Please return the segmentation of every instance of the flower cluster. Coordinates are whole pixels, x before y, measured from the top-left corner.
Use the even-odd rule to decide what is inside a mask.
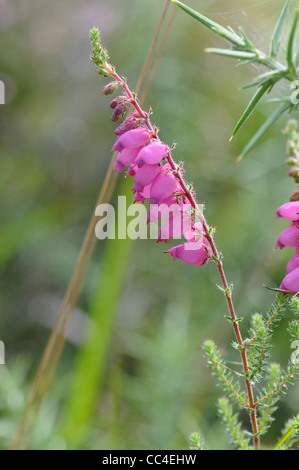
[[[118,153],[113,169],[121,172],[127,167],[126,175],[135,177],[132,189],[134,193],[134,202],[144,202],[149,199],[149,209],[147,223],[158,223],[161,218],[161,228],[158,237],[157,243],[161,241],[167,242],[171,238],[177,239],[184,236],[184,243],[167,251],[175,259],[180,259],[188,264],[199,265],[205,264],[211,256],[211,250],[206,239],[201,222],[197,220],[196,213],[182,187],[178,175],[182,176],[183,169],[177,165],[171,165],[168,160],[171,150],[168,145],[164,144],[158,137],[156,129],[148,128],[142,116],[136,111],[131,114],[119,125],[115,131],[117,138],[112,148]],[[113,121],[117,120],[122,115],[129,105],[128,100],[122,95],[113,100],[110,106],[114,109],[112,116]],[[166,217],[166,221],[162,222],[163,217]],[[118,108],[117,119],[115,113]]]
[[[291,221],[291,225],[282,231],[276,243],[276,248],[292,247],[295,248],[295,253],[287,265],[286,271],[286,275],[281,284],[280,289],[292,292],[299,292],[299,201],[290,201],[277,209],[276,214],[278,218],[284,218]]]

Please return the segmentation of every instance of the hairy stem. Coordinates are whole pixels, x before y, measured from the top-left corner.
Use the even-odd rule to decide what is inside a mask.
[[[174,175],[179,183],[185,196],[189,201],[192,207],[200,218],[203,226],[203,231],[211,248],[221,279],[235,335],[238,343],[242,361],[248,398],[248,402],[247,407],[249,411],[254,438],[254,444],[256,451],[259,447],[259,433],[256,412],[256,405],[254,398],[252,386],[249,377],[250,373],[248,363],[245,345],[240,330],[233,302],[231,290],[228,284],[220,254],[218,250],[209,226],[205,218],[196,201],[192,191],[188,187],[179,171],[177,171],[177,167],[169,151],[166,158],[172,170]],[[156,131],[150,120],[149,114],[143,111],[134,94],[129,88],[127,84],[116,72],[107,65],[105,67],[109,75],[113,76],[121,85],[132,105],[143,120],[147,128],[155,139],[160,140],[157,135]]]

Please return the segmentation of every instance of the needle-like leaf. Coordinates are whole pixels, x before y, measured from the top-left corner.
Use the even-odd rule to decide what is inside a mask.
[[[270,128],[281,116],[283,114],[288,110],[292,108],[292,104],[289,100],[285,102],[284,102],[282,106],[275,111],[265,122],[251,139],[245,147],[241,153],[241,155],[239,156],[237,161],[240,162],[251,150],[258,141]]]
[[[254,95],[238,122],[234,130],[230,139],[230,142],[236,134],[237,132],[242,126],[251,114],[264,95],[272,85],[272,81],[268,81],[260,87]]]
[[[294,18],[289,38],[287,48],[287,59],[289,72],[293,81],[297,79],[296,68],[296,60],[293,53],[294,49],[294,45],[295,35],[297,27],[299,15],[299,8],[297,8],[294,14]]]
[[[290,4],[290,0],[287,0],[287,1],[282,11],[274,31],[271,43],[271,48],[270,53],[271,57],[277,57],[280,47],[280,42],[281,36],[286,19],[287,13],[289,9]]]
[[[179,1],[177,0],[172,0],[173,4],[174,3],[184,11],[205,26],[220,36],[227,40],[235,46],[244,47],[245,45],[243,38],[233,31],[233,30],[225,28],[217,23],[213,21]]]

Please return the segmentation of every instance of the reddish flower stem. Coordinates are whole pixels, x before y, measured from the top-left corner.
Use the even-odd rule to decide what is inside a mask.
[[[245,381],[248,398],[248,402],[247,407],[249,411],[254,439],[255,450],[259,450],[259,432],[256,413],[257,402],[255,404],[252,386],[249,377],[250,372],[249,370],[246,349],[240,330],[233,302],[231,291],[225,273],[222,261],[210,229],[206,220],[198,205],[192,192],[186,184],[180,172],[177,171],[176,165],[169,151],[166,158],[173,171],[173,173],[180,185],[185,196],[189,201],[192,207],[201,219],[204,234],[207,239],[212,251],[220,276],[230,315],[235,335],[238,343],[244,371]],[[120,83],[132,105],[143,120],[150,133],[158,140],[160,141],[147,113],[143,111],[135,97],[123,79],[114,71],[110,67],[106,66],[106,71]]]

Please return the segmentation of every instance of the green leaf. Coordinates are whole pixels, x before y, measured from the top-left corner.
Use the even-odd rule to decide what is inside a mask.
[[[251,150],[258,141],[271,127],[281,116],[281,115],[293,106],[291,102],[288,100],[289,101],[283,103],[283,105],[274,112],[265,122],[260,128],[257,132],[248,143],[243,150],[237,161],[240,162]]]
[[[174,3],[184,11],[205,26],[220,36],[227,40],[235,46],[244,47],[245,44],[243,39],[231,29],[227,29],[187,6],[181,2],[177,0],[172,0],[173,4]]]
[[[290,4],[290,0],[287,0],[287,1],[282,11],[274,31],[271,43],[271,52],[270,50],[271,57],[276,57],[279,51],[280,47],[280,40],[282,32],[285,22],[287,14]]]
[[[273,70],[266,72],[257,76],[255,81],[254,81],[243,86],[242,85],[242,89],[245,89],[250,88],[255,86],[259,86],[271,80],[272,84],[287,76],[288,72],[288,70],[283,71],[277,70],[271,71]]]
[[[212,53],[217,55],[229,57],[242,60],[247,60],[254,59],[256,58],[256,54],[252,52],[240,51],[228,49],[214,48],[208,48],[204,50],[209,53]]]
[[[264,95],[272,85],[272,81],[268,81],[258,89],[248,105],[245,110],[234,129],[231,137],[230,142],[234,137],[238,131],[249,117],[253,111]]]
[[[296,60],[293,55],[294,44],[295,34],[297,26],[299,15],[299,9],[298,7],[295,13],[293,23],[290,34],[287,47],[287,57],[288,67],[292,80],[297,80],[297,76],[295,68],[296,66]]]

